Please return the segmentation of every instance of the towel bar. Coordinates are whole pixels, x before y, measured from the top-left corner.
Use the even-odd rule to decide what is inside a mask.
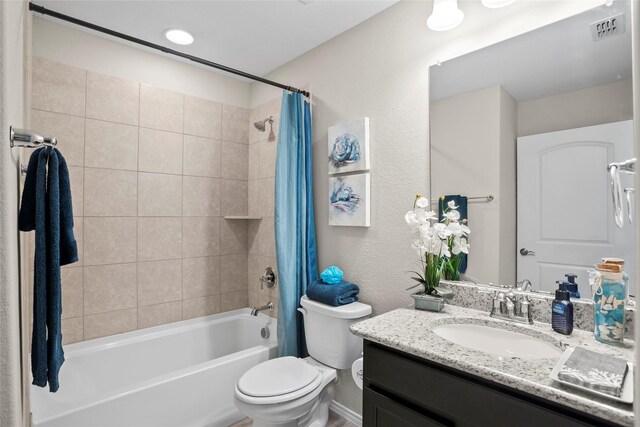
[[[44,137],[36,133],[26,129],[21,129],[10,126],[10,147],[15,147],[38,148],[42,146],[57,146],[57,139],[50,137]]]

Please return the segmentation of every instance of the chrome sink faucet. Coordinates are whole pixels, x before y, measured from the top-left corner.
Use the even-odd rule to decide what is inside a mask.
[[[530,298],[526,295],[522,296],[519,300],[512,288],[508,288],[508,292],[500,291],[494,291],[491,311],[490,316],[495,318],[522,323],[533,324],[532,314],[530,307]]]

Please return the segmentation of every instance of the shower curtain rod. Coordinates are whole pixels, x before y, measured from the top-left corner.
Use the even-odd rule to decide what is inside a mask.
[[[293,92],[300,93],[309,98],[311,94],[307,91],[273,81],[204,59],[153,43],[85,21],[51,10],[39,5],[29,2],[29,10],[46,15],[77,25],[118,38],[150,48],[154,49],[204,65],[233,74],[276,87]]]

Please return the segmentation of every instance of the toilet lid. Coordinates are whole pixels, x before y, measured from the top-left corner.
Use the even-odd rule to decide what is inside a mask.
[[[307,386],[316,380],[321,374],[317,368],[295,357],[288,356],[274,359],[261,363],[248,370],[240,379],[237,385],[239,391],[249,396],[258,397],[267,397],[278,396],[294,392]]]

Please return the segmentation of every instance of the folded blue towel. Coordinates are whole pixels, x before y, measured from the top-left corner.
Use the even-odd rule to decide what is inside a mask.
[[[73,217],[70,184],[67,165],[62,155],[56,148],[42,148],[33,152],[30,158],[22,196],[22,203],[19,215],[19,229],[23,231],[35,231],[34,287],[33,292],[33,324],[31,361],[34,385],[43,387],[48,383],[51,391],[56,392],[59,386],[58,377],[60,368],[64,361],[64,354],[62,346],[61,323],[62,303],[60,266],[78,261],[77,245],[73,232]]]
[[[337,306],[345,305],[353,302],[358,301],[358,297],[359,289],[357,285],[347,281],[343,281],[338,284],[330,285],[326,284],[319,280],[316,280],[309,285],[307,289],[307,296],[311,299],[328,305]]]

